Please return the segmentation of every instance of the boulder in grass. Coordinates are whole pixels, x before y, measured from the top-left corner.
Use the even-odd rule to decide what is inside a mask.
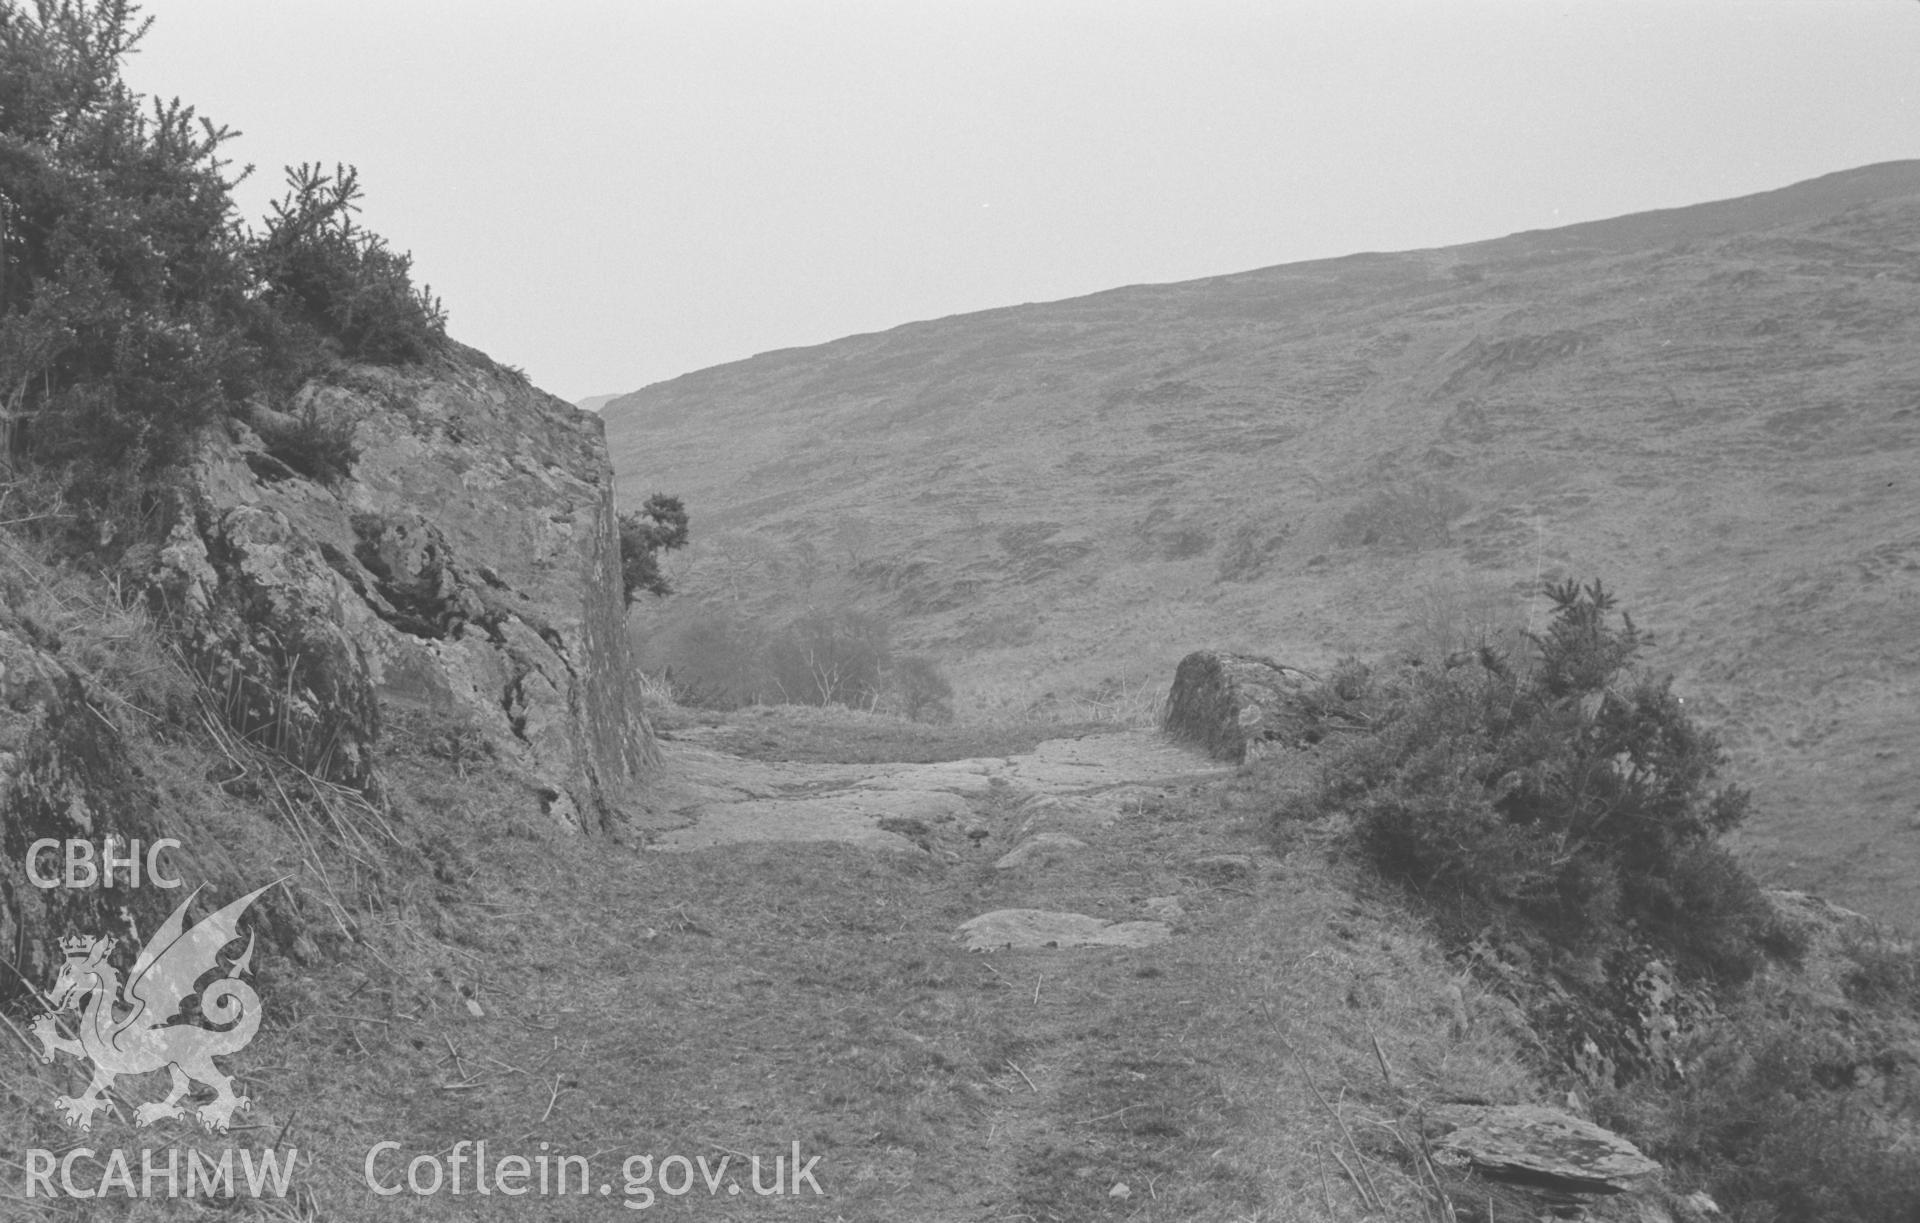
[[[1248,758],[1250,748],[1274,742],[1291,743],[1317,738],[1315,720],[1302,705],[1301,697],[1315,680],[1310,674],[1259,656],[1204,650],[1187,655],[1178,665],[1161,725],[1171,736],[1202,746],[1213,758],[1240,763]]]
[[[1609,1195],[1635,1191],[1661,1167],[1619,1135],[1557,1109],[1533,1105],[1488,1106],[1443,1105],[1426,1114],[1428,1135],[1438,1154],[1469,1162],[1479,1173],[1492,1179],[1510,1180],[1576,1194]]]

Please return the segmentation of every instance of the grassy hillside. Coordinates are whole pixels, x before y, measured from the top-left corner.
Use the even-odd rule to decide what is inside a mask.
[[[836,592],[891,620],[897,640],[938,656],[954,676],[962,710],[995,710],[1164,685],[1177,658],[1203,644],[1262,651],[1310,668],[1350,652],[1434,648],[1465,623],[1538,617],[1525,594],[1542,578],[1601,575],[1657,637],[1653,657],[1727,734],[1740,778],[1760,792],[1743,847],[1765,876],[1909,921],[1920,919],[1912,872],[1919,859],[1920,636],[1911,625],[1920,579],[1920,525],[1912,477],[1920,452],[1920,161],[1853,170],[1757,196],[1428,251],[1354,256],[922,322],[697,372],[617,399],[603,410],[626,496],[668,489],[685,497],[698,541],[682,565],[683,590],[769,606],[820,599],[803,570],[840,573]]]

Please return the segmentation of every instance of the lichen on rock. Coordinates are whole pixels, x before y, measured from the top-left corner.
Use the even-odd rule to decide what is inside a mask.
[[[548,816],[568,829],[600,829],[639,803],[639,787],[656,757],[627,654],[612,476],[598,419],[539,391],[471,350],[456,346],[430,366],[401,369],[357,367],[300,389],[292,408],[352,424],[355,458],[345,474],[325,483],[293,475],[254,428],[237,421],[199,447],[166,541],[149,577],[154,604],[238,731],[320,776],[373,793],[379,788],[375,749],[386,712],[401,707],[458,718],[480,728],[498,757],[522,776]]]
[[[1241,763],[1255,746],[1268,742],[1290,742],[1310,737],[1314,725],[1300,704],[1299,695],[1307,688],[1305,673],[1262,657],[1201,649],[1190,654],[1178,664],[1163,718],[1163,728],[1174,737],[1202,746],[1213,758]]]

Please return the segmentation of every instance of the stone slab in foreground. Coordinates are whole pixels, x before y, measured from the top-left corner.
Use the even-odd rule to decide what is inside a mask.
[[[1435,1140],[1435,1149],[1463,1157],[1488,1176],[1534,1181],[1577,1192],[1608,1194],[1632,1191],[1661,1167],[1621,1136],[1557,1109],[1535,1105],[1484,1106],[1448,1105],[1431,1110],[1427,1118],[1431,1128],[1447,1131]]]

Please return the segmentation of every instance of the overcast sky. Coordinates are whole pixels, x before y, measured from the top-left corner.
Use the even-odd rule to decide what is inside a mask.
[[[156,25],[128,72],[137,89],[182,99],[245,134],[230,151],[260,168],[241,200],[257,217],[290,161],[354,162],[367,194],[365,221],[403,250],[449,307],[451,332],[567,399],[629,390],[708,365],[924,318],[1360,251],[1420,248],[1748,193],[1867,163],[1920,156],[1920,4],[1910,0],[1155,0],[866,0],[147,0]]]

